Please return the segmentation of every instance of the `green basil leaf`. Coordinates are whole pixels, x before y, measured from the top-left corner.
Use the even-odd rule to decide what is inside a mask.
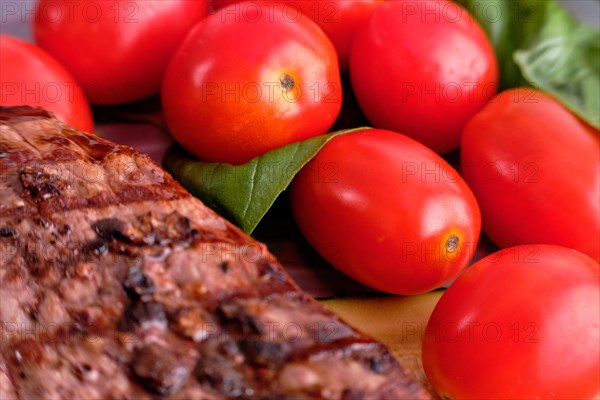
[[[500,75],[500,90],[522,86],[527,86],[527,82],[523,77],[519,68],[513,59],[514,52],[528,43],[542,25],[545,3],[550,0],[456,0],[471,13],[485,31],[490,39],[499,63]]]
[[[553,96],[568,108],[591,125],[600,129],[600,31],[580,22],[554,0],[456,0],[461,4],[473,15],[489,36],[499,61],[501,90],[522,86],[532,86]]]
[[[573,112],[596,128],[600,128],[600,32],[592,27],[579,23],[557,4],[549,1],[546,5],[545,23],[529,46],[514,53],[514,60],[520,68],[523,75],[533,86],[554,96]]]
[[[223,163],[209,163],[196,160],[180,148],[172,147],[165,157],[164,166],[188,191],[203,201],[205,205],[213,209],[238,226],[247,233],[251,233],[281,193],[285,190],[302,167],[314,157],[327,142],[337,136],[367,128],[358,128],[349,130],[343,130],[315,137],[278,148],[239,166]]]

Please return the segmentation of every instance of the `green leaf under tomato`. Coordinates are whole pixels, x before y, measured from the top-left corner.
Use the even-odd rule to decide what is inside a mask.
[[[600,128],[600,31],[578,21],[554,0],[456,0],[461,4],[474,16],[489,36],[499,61],[500,71],[500,90],[522,86],[532,86],[548,93],[556,98],[564,105],[591,125]]]
[[[304,141],[293,143],[271,151],[244,164],[237,166],[225,163],[209,163],[196,160],[182,149],[175,147],[170,149],[164,160],[164,166],[184,187],[208,206],[227,218],[247,233],[251,233],[281,193],[285,190],[302,167],[313,158],[326,143],[337,136],[366,128],[358,128],[349,130],[343,130],[311,138]]]

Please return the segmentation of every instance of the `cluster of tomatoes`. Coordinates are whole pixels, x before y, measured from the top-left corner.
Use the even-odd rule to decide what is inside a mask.
[[[423,346],[424,366],[433,386],[444,398],[528,398],[552,396],[559,398],[593,398],[600,393],[599,333],[600,185],[599,133],[546,94],[527,87],[498,93],[498,63],[487,35],[467,11],[449,0],[289,0],[269,1],[201,0],[68,2],[40,0],[34,20],[35,45],[5,35],[1,36],[2,105],[29,104],[45,107],[78,129],[94,130],[89,104],[125,104],[159,93],[170,134],[189,151],[203,160],[241,164],[272,149],[328,132],[339,117],[343,102],[354,96],[373,129],[363,129],[334,137],[295,177],[291,187],[292,209],[300,230],[319,253],[333,265],[358,280],[379,290],[400,294],[425,293],[453,280],[430,319]],[[461,274],[473,258],[482,229],[501,250],[484,258]],[[459,173],[439,154],[460,148]],[[343,86],[341,76],[349,76],[350,86]]]

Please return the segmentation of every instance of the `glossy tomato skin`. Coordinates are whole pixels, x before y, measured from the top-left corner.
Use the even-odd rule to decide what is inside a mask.
[[[398,131],[419,141],[440,154],[458,147],[462,130],[467,121],[489,101],[496,92],[498,84],[498,71],[496,58],[490,43],[484,32],[466,10],[453,2],[445,0],[418,0],[414,1],[388,1],[376,8],[365,26],[359,30],[353,43],[350,59],[350,72],[353,88],[363,111],[375,127]]]
[[[536,398],[585,399],[597,398],[600,393],[600,345],[599,328],[600,280],[599,265],[588,256],[575,250],[553,245],[524,245],[505,249],[488,256],[474,264],[455,280],[437,303],[428,323],[423,344],[423,365],[428,378],[442,398],[463,399],[532,399]]]
[[[334,138],[301,170],[292,183],[290,199],[294,217],[305,238],[331,264],[354,279],[379,290],[399,294],[416,294],[434,289],[451,280],[468,264],[476,247],[480,230],[480,218],[478,206],[472,193],[456,171],[434,152],[414,140],[395,132],[375,129],[353,132]]]
[[[351,46],[355,36],[360,27],[366,23],[372,12],[383,0],[280,0],[287,17],[291,20],[297,19],[298,10],[315,21],[331,40],[337,52],[341,72],[348,69]],[[214,0],[216,8],[228,7],[241,2],[240,0]]]
[[[461,168],[463,176],[472,188],[482,209],[483,229],[496,244],[501,247],[532,243],[544,243],[561,245],[582,251],[596,260],[600,261],[600,133],[573,115],[555,100],[548,96],[532,89],[508,90],[500,94],[469,122],[464,131],[461,148]]]
[[[74,2],[66,0],[41,0],[38,6],[34,24],[34,35],[37,43],[66,67],[83,87],[89,100],[97,104],[120,104],[139,100],[158,93],[166,66],[172,54],[192,26],[208,14],[209,0],[188,1],[184,0],[161,1],[157,0],[125,0],[86,2]]]
[[[51,56],[43,50],[33,44],[9,35],[0,35],[0,80],[1,84],[0,95],[0,105],[7,106],[27,105],[41,107],[54,113],[56,117],[76,128],[88,132],[93,132],[94,124],[89,104],[82,90],[70,73]]]
[[[280,7],[261,8],[260,3],[249,2],[232,14],[228,8],[221,10],[193,29],[174,56],[167,70],[162,90],[162,103],[166,120],[173,137],[189,151],[203,160],[240,164],[277,147],[324,133],[331,127],[340,111],[342,98],[340,76],[335,50],[327,37],[313,21],[303,16],[295,22],[286,21]]]

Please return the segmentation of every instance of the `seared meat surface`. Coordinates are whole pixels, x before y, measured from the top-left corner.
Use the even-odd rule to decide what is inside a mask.
[[[161,398],[184,399],[384,399],[430,398],[426,390],[407,376],[385,347],[355,330],[300,290],[262,243],[253,240],[191,196],[149,158],[133,150],[72,129],[42,110],[21,107],[0,109],[0,319],[2,324],[0,348],[0,399],[140,399]]]

